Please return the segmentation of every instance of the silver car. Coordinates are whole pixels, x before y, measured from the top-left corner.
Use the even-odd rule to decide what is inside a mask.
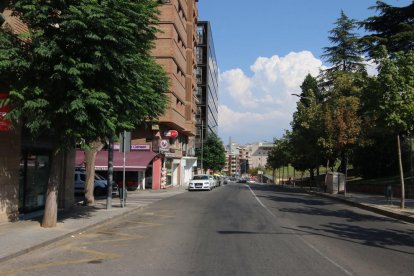
[[[202,174],[204,175],[195,175],[192,180],[190,180],[188,188],[189,191],[196,190],[211,190],[213,189],[215,185],[215,181],[213,176],[211,175],[206,175]]]

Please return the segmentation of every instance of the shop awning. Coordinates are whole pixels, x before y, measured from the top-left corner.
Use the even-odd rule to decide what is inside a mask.
[[[157,154],[151,151],[132,151],[126,153],[126,157],[125,168],[126,171],[141,171],[145,170]],[[95,170],[108,170],[108,151],[103,150],[98,152],[95,161]],[[113,165],[114,171],[123,171],[123,153],[118,151],[114,151],[113,158]],[[76,152],[76,160],[75,166],[79,167],[84,166],[84,151],[78,150]]]

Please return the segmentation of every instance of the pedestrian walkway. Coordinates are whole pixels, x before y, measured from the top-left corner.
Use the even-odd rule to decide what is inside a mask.
[[[4,261],[35,249],[52,243],[62,239],[84,231],[89,228],[103,224],[116,217],[120,217],[141,208],[165,198],[177,195],[186,191],[185,187],[173,187],[157,191],[149,190],[140,190],[128,192],[126,205],[123,209],[117,196],[112,199],[112,204],[111,208],[107,209],[106,198],[97,199],[95,206],[85,206],[77,205],[69,210],[59,212],[57,226],[53,228],[45,228],[39,227],[43,212],[35,212],[22,217],[19,222],[0,224],[0,262]]]

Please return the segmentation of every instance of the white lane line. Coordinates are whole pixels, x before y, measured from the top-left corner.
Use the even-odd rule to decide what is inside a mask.
[[[296,234],[293,231],[289,231],[293,234],[298,238],[305,244],[310,248],[320,255],[323,258],[338,268],[343,272],[348,275],[352,276],[353,274],[349,271],[324,254],[324,253],[319,250],[311,244],[309,243],[300,236]],[[250,191],[254,197],[258,202],[271,216],[276,218],[276,215],[271,212],[262,202],[256,195],[253,191],[249,185],[245,184],[245,186],[249,188]]]

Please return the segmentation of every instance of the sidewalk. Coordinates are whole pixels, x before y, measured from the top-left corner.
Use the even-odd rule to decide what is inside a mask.
[[[58,223],[56,228],[44,228],[40,227],[40,222],[42,218],[42,212],[33,213],[22,217],[19,222],[0,224],[0,262],[4,261],[57,241],[66,237],[82,232],[89,228],[103,224],[116,217],[120,217],[165,198],[177,195],[186,191],[185,187],[174,187],[155,191],[151,190],[143,190],[129,191],[127,196],[126,205],[123,209],[117,195],[112,200],[112,208],[106,210],[106,198],[98,199],[94,206],[82,206],[78,205],[66,211],[62,211],[58,213]]]

